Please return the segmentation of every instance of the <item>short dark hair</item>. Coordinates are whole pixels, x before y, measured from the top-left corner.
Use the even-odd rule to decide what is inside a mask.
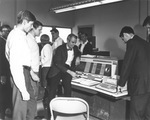
[[[78,31],[78,35],[83,34],[83,32],[82,31]]]
[[[58,33],[60,32],[55,28],[51,28],[53,29],[49,32],[53,32]]]
[[[35,20],[37,21],[34,21],[33,26],[33,28],[37,29],[39,26],[43,26],[43,24],[39,21]]]
[[[9,32],[10,30],[11,32],[11,27],[9,25],[5,24],[0,27],[0,31],[4,30],[3,29],[3,28],[7,28]]]
[[[134,34],[134,32],[133,28],[129,26],[126,26],[122,28],[120,33],[119,37],[123,37],[123,33],[125,33],[132,34],[130,33]]]
[[[36,18],[30,11],[26,10],[24,11],[20,11],[17,16],[17,23],[20,24],[22,23],[24,19],[28,21],[35,21],[36,19]]]
[[[42,34],[40,38],[41,42],[42,43],[48,43],[50,39],[48,35],[47,34],[43,34],[43,36]]]
[[[74,34],[72,33],[68,35],[67,40],[69,40],[70,41],[73,36],[76,40],[77,38],[78,37]]]
[[[143,24],[143,26],[146,26],[148,23],[150,26],[150,16],[147,16],[144,21]]]
[[[87,37],[88,35],[88,34],[84,32],[80,35],[83,35]]]

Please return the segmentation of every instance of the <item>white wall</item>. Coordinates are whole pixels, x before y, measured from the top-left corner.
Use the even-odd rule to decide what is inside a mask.
[[[27,9],[31,11],[36,15],[37,19],[41,21],[44,25],[58,26],[69,27],[73,27],[74,25],[74,14],[73,14],[69,12],[67,13],[57,14],[50,12],[49,11],[50,5],[49,1],[51,0],[26,0],[27,2]]]
[[[50,3],[49,5],[49,0],[0,0],[0,21],[1,21],[8,24],[12,26],[16,23],[16,16],[19,11],[27,9],[34,13],[38,20],[42,22],[45,25],[57,26],[68,27],[73,27],[73,33],[77,33],[77,27],[81,25],[94,25],[94,34],[96,37],[96,47],[100,49],[98,50],[104,51],[102,50],[107,50],[111,51],[111,56],[114,56],[119,58],[123,58],[126,46],[125,45],[120,39],[119,36],[118,38],[121,28],[125,25],[129,25],[135,28],[136,33],[145,39],[146,33],[145,29],[141,26],[141,25],[146,16],[150,13],[148,9],[150,9],[150,2],[149,2],[148,6],[146,2],[150,0],[126,0],[122,2],[95,7],[69,12],[57,14],[51,13],[49,11]]]
[[[84,25],[94,25],[94,34],[96,37],[96,47],[100,49],[99,50],[103,51],[104,50],[108,50],[111,52],[111,56],[116,56],[114,57],[122,58],[124,57],[125,47],[126,47],[119,37],[119,34],[122,27],[126,25],[132,26],[132,27],[137,29],[135,30],[140,36],[145,38],[146,34],[145,30],[144,29],[140,24],[142,23],[144,18],[148,15],[146,15],[146,10],[145,5],[146,7],[146,1],[142,0],[140,4],[141,8],[139,13],[139,1],[137,0],[127,0],[129,1],[115,3],[113,4],[109,4],[101,6],[94,7],[92,8],[84,9],[76,11],[75,24],[73,31],[75,31],[77,34],[77,26]]]
[[[49,12],[49,6],[50,8],[49,0],[0,0],[0,21],[3,23],[11,25],[13,27],[16,22],[16,17],[19,11],[24,10],[29,10],[35,15],[37,19],[43,23],[45,25],[59,26],[68,27],[73,27],[74,25],[74,14],[70,13],[56,14]]]
[[[13,26],[15,22],[16,11],[15,13],[16,9],[15,11],[16,8],[15,7],[16,1],[15,0],[0,0],[0,22],[2,22],[4,24],[10,24],[8,25]]]

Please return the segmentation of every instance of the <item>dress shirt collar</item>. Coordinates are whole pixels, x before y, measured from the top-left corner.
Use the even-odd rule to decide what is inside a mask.
[[[67,51],[72,51],[73,47],[72,49],[68,47],[67,43],[66,45]]]
[[[35,37],[30,33],[28,33],[28,36],[30,36],[30,38],[35,40]]]
[[[136,35],[132,35],[134,36],[131,36],[131,39],[133,39],[133,37]]]
[[[26,33],[22,30],[20,29],[16,26],[14,26],[14,30],[15,30],[19,33],[17,34],[21,34],[25,36],[26,36]]]
[[[59,40],[60,37],[58,36],[54,41],[54,42]]]
[[[131,36],[131,37],[127,42],[133,39],[136,35],[135,35]]]
[[[0,36],[4,41],[8,40],[2,36]]]
[[[88,40],[86,40],[86,42],[82,43],[84,42],[80,43],[86,45],[88,42]]]

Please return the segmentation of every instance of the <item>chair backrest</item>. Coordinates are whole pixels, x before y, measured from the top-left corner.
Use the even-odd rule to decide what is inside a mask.
[[[52,120],[76,120],[80,119],[81,120],[83,119],[84,120],[89,120],[89,107],[88,103],[84,100],[80,98],[70,97],[57,97],[53,99],[52,99],[50,103],[51,119]],[[81,115],[82,117],[82,119],[81,119]]]

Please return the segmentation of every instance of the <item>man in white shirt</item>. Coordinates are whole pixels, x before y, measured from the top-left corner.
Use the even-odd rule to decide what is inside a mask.
[[[31,58],[30,51],[26,38],[27,38],[26,34],[31,30],[33,24],[36,19],[35,17],[30,11],[26,10],[24,11],[20,11],[18,15],[17,16],[17,24],[8,36],[6,43],[6,56],[10,64],[10,67],[11,73],[13,77],[13,114],[12,119],[15,120],[33,120],[34,118],[33,112],[36,111],[36,104],[34,105],[35,100],[33,88],[31,84],[30,78],[30,74]],[[31,111],[30,107],[34,108],[34,111]]]
[[[52,62],[53,53],[52,46],[50,44],[50,39],[48,35],[46,34],[44,34],[40,37],[42,49],[41,52],[41,83],[43,88],[45,88],[45,91],[43,99],[43,103],[45,111],[45,118],[48,118],[48,113],[49,111],[47,109],[48,104],[49,106],[48,98],[49,86],[47,86],[47,74],[51,66]]]
[[[89,41],[88,42],[87,35],[86,33],[82,33],[81,36],[81,44],[79,46],[80,51],[82,55],[92,54],[92,48],[93,50],[92,45]]]
[[[52,46],[50,44],[49,38],[50,39],[48,35],[47,34],[43,34],[40,38],[42,47],[41,54],[41,68],[42,66],[41,73],[41,79],[42,81],[41,82],[43,87],[46,88],[47,87],[47,83],[46,76],[49,69],[51,67],[53,54]]]
[[[64,43],[64,40],[63,39],[59,37],[59,31],[55,28],[54,28],[50,31],[52,35],[52,40],[53,44],[52,46],[53,50],[53,53],[55,53],[56,48]]]
[[[39,52],[39,47],[36,41],[36,37],[40,36],[42,29],[43,24],[41,22],[37,21],[36,20],[33,24],[33,28],[32,29],[27,35],[27,41],[30,49],[31,57],[31,83],[33,87],[34,91],[35,98],[37,101],[38,96],[39,76],[38,78],[39,74],[40,59]]]
[[[61,37],[60,39],[59,32],[56,28],[54,28],[50,31],[52,35],[52,40],[53,44],[52,47],[53,51],[53,55],[54,55],[57,48],[58,47],[63,44],[64,44],[64,41]],[[62,94],[62,89],[61,80],[59,84],[58,86],[59,86],[58,90],[58,94]]]

